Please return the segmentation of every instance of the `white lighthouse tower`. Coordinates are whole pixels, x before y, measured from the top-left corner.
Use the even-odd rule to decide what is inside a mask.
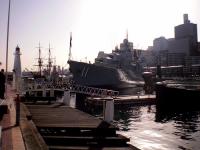
[[[21,70],[21,61],[20,57],[21,53],[20,54],[20,49],[17,45],[14,55],[15,56],[14,60],[13,75],[13,89],[14,89],[18,92],[20,92],[21,86],[21,73],[22,75]]]

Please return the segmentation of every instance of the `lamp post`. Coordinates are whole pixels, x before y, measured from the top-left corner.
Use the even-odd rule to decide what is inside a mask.
[[[9,32],[10,18],[10,10],[11,0],[9,0],[8,14],[7,28],[7,35],[6,48],[6,98],[7,96],[7,89],[8,75],[8,50],[9,36]]]

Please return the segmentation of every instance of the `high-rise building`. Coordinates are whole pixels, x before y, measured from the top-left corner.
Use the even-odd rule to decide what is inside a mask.
[[[179,47],[183,47],[183,48],[187,47],[188,49],[187,53],[190,55],[194,55],[192,56],[198,55],[198,47],[197,30],[197,24],[191,23],[190,24],[190,20],[188,18],[188,14],[184,14],[183,19],[184,19],[184,23],[175,27],[175,42],[172,43],[176,45],[175,47],[176,49],[179,45]],[[184,47],[180,45],[184,45],[186,47]]]
[[[156,51],[160,52],[158,51],[168,50],[168,53],[183,53],[188,56],[193,56],[200,55],[200,51],[198,49],[198,43],[197,28],[197,24],[191,23],[189,19],[188,18],[188,14],[184,14],[183,17],[183,24],[179,25],[174,28],[175,34],[175,38],[166,39],[165,37],[161,37],[154,39],[153,44],[152,50]]]
[[[154,39],[153,43],[154,49],[154,50],[159,51],[167,50],[168,48],[168,40],[164,37],[161,37]]]

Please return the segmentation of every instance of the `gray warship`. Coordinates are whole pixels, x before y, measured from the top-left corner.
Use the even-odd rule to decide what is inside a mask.
[[[117,89],[136,86],[136,85],[141,84],[142,79],[141,75],[141,71],[138,59],[139,57],[139,50],[133,49],[133,43],[128,41],[128,38],[125,38],[118,49],[117,45],[113,51],[112,49],[112,53],[105,53],[102,51],[99,52],[97,58],[95,58],[95,62],[93,64],[89,63],[76,61],[72,60],[68,60],[69,68],[70,72],[72,73],[74,82],[78,84],[95,87],[107,88],[112,89]]]

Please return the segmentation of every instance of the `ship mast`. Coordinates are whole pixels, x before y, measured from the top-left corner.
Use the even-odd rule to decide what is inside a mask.
[[[52,47],[51,49],[50,44],[49,42],[49,50],[48,63],[47,67],[48,73],[50,76],[52,66],[52,62],[51,55],[51,51]]]
[[[37,47],[39,51],[38,64],[39,74],[41,77],[42,73],[42,69],[43,63],[41,56],[41,50],[40,41],[39,43],[39,47]]]

